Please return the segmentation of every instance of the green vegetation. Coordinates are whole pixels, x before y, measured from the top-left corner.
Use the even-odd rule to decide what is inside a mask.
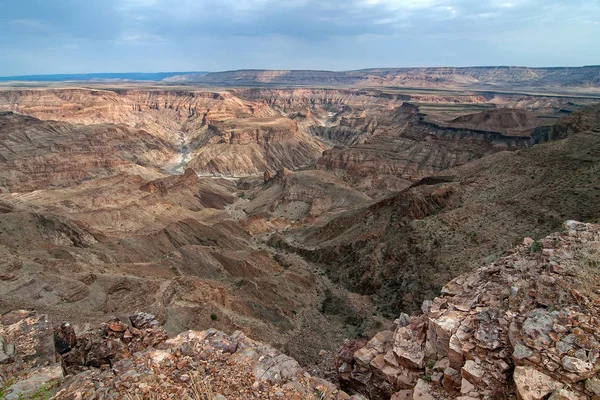
[[[14,377],[5,381],[0,388],[0,399],[3,399],[5,396],[7,391],[15,382],[16,381]]]
[[[54,380],[49,382],[45,383],[36,390],[31,394],[26,396],[22,394],[18,394],[18,400],[46,400],[50,399],[53,395],[51,389],[55,386],[56,382]],[[0,392],[0,398],[4,398],[4,393]]]
[[[248,284],[248,281],[245,279],[241,279],[237,281],[233,284],[234,288],[238,290],[240,289],[247,284]]]
[[[538,253],[542,251],[542,247],[540,242],[538,241],[536,241],[530,246],[529,251],[533,253]]]
[[[217,321],[219,320],[218,316],[214,313],[213,312],[210,316],[211,320],[213,321]]]

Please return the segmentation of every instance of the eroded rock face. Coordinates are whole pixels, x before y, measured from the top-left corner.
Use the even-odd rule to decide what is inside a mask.
[[[596,199],[600,192],[600,176],[597,172],[600,149],[596,126],[590,131],[576,131],[564,140],[541,144],[516,152],[500,152],[417,182],[410,188],[379,202],[314,223],[302,230],[287,232],[281,241],[299,254],[323,267],[333,279],[360,293],[377,294],[378,306],[389,314],[418,310],[424,299],[435,297],[443,285],[458,275],[475,269],[502,255],[526,236],[543,237],[560,228],[565,219],[594,220],[600,213],[600,204]],[[598,105],[577,113],[589,123],[598,112]],[[489,337],[488,345],[494,347],[495,327],[490,327],[490,331],[477,333],[482,339]],[[456,306],[458,311],[470,308],[478,299],[468,298]],[[581,188],[575,196],[572,190],[573,184]],[[578,176],[586,176],[586,182],[578,183]]]
[[[34,118],[9,112],[0,112],[0,139],[4,145],[0,148],[0,186],[11,192],[29,192],[37,189],[64,187],[92,179],[106,177],[124,170],[138,169],[139,173],[149,168],[160,168],[176,155],[168,142],[141,129],[137,129],[123,125],[96,124],[92,125],[76,125],[64,122],[44,121]]]
[[[600,343],[598,333],[600,322],[597,306],[600,302],[598,273],[597,269],[600,251],[600,226],[568,221],[563,232],[554,234],[540,241],[518,247],[514,253],[472,273],[456,278],[445,286],[441,296],[426,304],[423,314],[411,316],[408,324],[400,318],[392,340],[383,342],[376,336],[364,347],[358,349],[340,372],[344,387],[370,394],[371,398],[386,399],[395,391],[401,397],[404,390],[413,389],[412,398],[443,399],[461,398],[490,399],[512,396],[525,400],[590,398],[597,395],[597,375],[600,371]],[[367,361],[382,359],[381,364]]]
[[[291,399],[350,399],[329,382],[309,376],[296,361],[270,346],[251,340],[238,331],[231,335],[212,329],[204,331],[187,331],[169,339],[159,326],[154,316],[146,313],[134,313],[126,322],[114,317],[101,327],[81,334],[75,339],[71,349],[66,351],[60,356],[54,352],[54,339],[46,316],[27,311],[15,311],[2,316],[0,328],[4,352],[9,347],[6,343],[14,344],[10,359],[1,360],[0,367],[4,376],[11,378],[3,393],[6,399],[18,399],[38,396],[42,392],[57,399],[119,399],[133,397],[171,396],[180,398],[209,395],[213,398],[242,399],[252,398],[269,399],[273,397]],[[69,325],[63,324],[57,331],[56,342],[63,348],[64,338],[70,335]],[[61,360],[69,372],[69,379],[65,380]]]
[[[60,357],[56,351],[53,328],[46,315],[40,315],[28,310],[17,310],[0,315],[0,372],[3,382],[4,398],[12,400],[28,398],[44,387],[51,387],[61,380],[64,375]]]
[[[281,115],[263,101],[246,101],[228,92],[220,91],[165,91],[119,90],[53,89],[49,90],[25,90],[3,91],[0,95],[0,111],[11,111],[45,120],[55,120],[63,123],[43,123],[56,132],[69,128],[64,122],[82,124],[93,127],[94,138],[89,142],[99,147],[95,152],[112,150],[98,146],[97,139],[102,136],[108,138],[111,129],[119,131],[124,136],[127,129],[148,136],[141,138],[152,142],[145,153],[139,152],[132,157],[133,161],[145,163],[149,155],[162,158],[161,163],[166,169],[176,169],[182,158],[180,153],[185,153],[184,159],[189,159],[188,166],[205,175],[245,176],[261,174],[266,168],[279,169],[285,167],[293,169],[314,163],[327,147],[321,141],[299,129],[296,121]],[[64,143],[71,152],[85,150],[89,145],[84,143],[71,150],[73,143]],[[94,166],[88,161],[86,170]],[[91,131],[87,126],[78,130]],[[8,141],[9,148],[17,147]],[[122,142],[128,142],[126,137],[121,137]],[[46,165],[53,160],[45,160]],[[136,150],[136,146],[127,144]]]
[[[366,191],[370,193],[399,191],[406,188],[423,178],[437,174],[443,170],[454,167],[496,152],[528,147],[535,143],[532,128],[515,136],[505,136],[503,128],[485,130],[475,124],[463,125],[424,121],[417,107],[407,102],[392,110],[362,119],[362,124],[354,120],[357,130],[361,132],[372,132],[347,146],[338,146],[324,152],[316,167],[344,177],[352,186]],[[529,119],[536,119],[533,114]]]

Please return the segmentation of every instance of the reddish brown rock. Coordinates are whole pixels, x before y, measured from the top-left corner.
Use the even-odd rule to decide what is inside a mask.
[[[75,346],[77,341],[75,331],[70,323],[67,322],[62,324],[54,330],[54,341],[56,349],[58,353],[62,354],[69,351]]]
[[[266,183],[270,182],[273,178],[272,172],[269,170],[265,170],[263,174],[263,181]]]
[[[361,370],[363,391],[381,387],[376,375],[401,378],[406,367],[428,379],[411,382],[405,389],[414,388],[415,398],[454,399],[459,390],[464,399],[485,396],[496,398],[513,395],[522,400],[561,399],[577,399],[596,394],[596,376],[600,371],[600,339],[597,328],[600,318],[596,304],[600,304],[598,282],[590,283],[588,274],[581,272],[581,260],[600,251],[600,226],[571,222],[565,224],[566,232],[554,234],[540,242],[553,247],[554,251],[541,256],[531,251],[527,245],[520,246],[511,254],[470,274],[456,278],[445,287],[443,295],[426,304],[423,315],[413,315],[407,323],[399,324],[394,333],[394,342],[381,349],[364,347],[355,351],[354,370]],[[370,371],[360,359],[367,356],[370,361]],[[585,297],[582,290],[573,289],[587,287]],[[393,349],[394,358],[389,357],[389,349]],[[549,268],[550,264],[561,268]]]

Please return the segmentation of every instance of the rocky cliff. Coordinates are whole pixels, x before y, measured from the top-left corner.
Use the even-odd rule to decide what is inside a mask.
[[[345,388],[363,393],[373,399],[493,399],[516,398],[524,400],[557,399],[587,399],[600,397],[600,336],[598,336],[600,294],[600,226],[567,221],[563,230],[538,241],[528,238],[510,254],[474,272],[456,278],[443,287],[441,296],[423,303],[422,312],[409,316],[403,313],[396,321],[397,327],[392,331],[382,331],[362,347],[347,341],[338,358],[338,366]]]
[[[97,124],[85,126],[53,121],[42,121],[38,119],[9,112],[0,112],[0,189],[11,192],[25,192],[52,187],[63,187],[100,177],[106,177],[119,172],[126,172],[148,176],[157,176],[156,170],[166,164],[177,152],[168,142],[141,129],[132,128],[124,125]]]
[[[69,322],[53,325],[46,316],[25,310],[4,313],[0,318],[0,365],[1,379],[0,396],[6,400],[25,399],[154,399],[173,398],[202,400],[283,398],[288,399],[351,399],[331,383],[311,376],[302,369],[295,360],[264,344],[251,340],[239,331],[231,335],[212,329],[204,331],[187,331],[169,339],[152,314],[136,313],[122,319],[114,318],[96,328],[77,333]]]
[[[499,126],[494,129],[485,129],[481,126],[454,123],[441,125],[424,121],[417,106],[405,102],[403,105],[385,113],[381,113],[367,117],[342,119],[336,132],[340,132],[340,128],[345,128],[343,136],[348,136],[348,132],[357,131],[363,133],[358,140],[352,139],[348,146],[337,146],[324,152],[317,164],[317,168],[329,171],[344,179],[351,185],[375,196],[405,189],[422,178],[439,174],[439,172],[468,162],[496,152],[529,147],[536,142],[532,129],[517,136],[508,136],[501,133],[504,129]]]

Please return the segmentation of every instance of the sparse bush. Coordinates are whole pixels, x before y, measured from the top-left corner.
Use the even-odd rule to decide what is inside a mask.
[[[5,394],[6,396],[6,392],[16,381],[17,380],[13,377],[5,381],[0,388],[0,399],[4,398]]]
[[[542,247],[540,242],[538,241],[536,241],[530,246],[529,251],[533,253],[538,253],[542,251]]]
[[[598,282],[600,282],[600,255],[597,253],[586,253],[581,260],[581,266],[577,274],[579,278],[581,285],[580,289],[585,296],[588,297],[592,296],[594,292],[598,293]]]
[[[214,321],[218,321],[219,318],[218,317],[215,313],[212,313],[210,316],[211,320]]]

